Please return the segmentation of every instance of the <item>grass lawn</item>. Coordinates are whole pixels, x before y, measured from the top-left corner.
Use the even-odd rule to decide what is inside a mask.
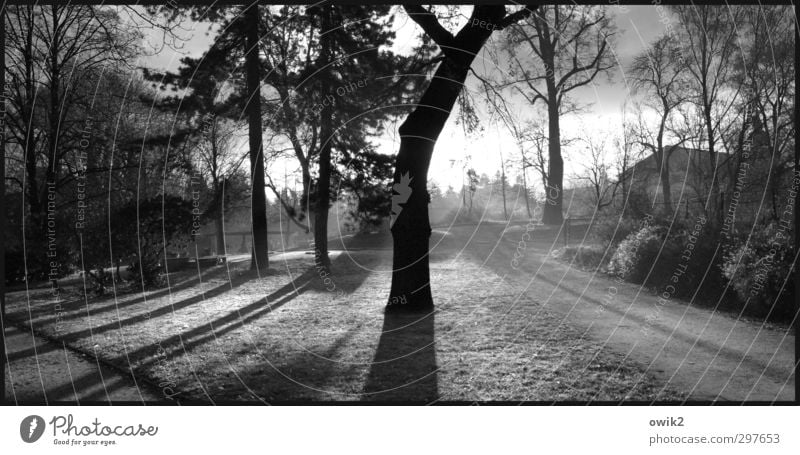
[[[453,260],[454,254],[433,254],[431,266],[432,282],[438,311],[432,315],[385,315],[383,311],[390,281],[391,250],[362,249],[333,255],[333,276],[326,283],[313,267],[313,257],[300,251],[272,257],[273,275],[259,277],[247,270],[248,261],[207,268],[198,282],[195,270],[171,275],[171,287],[145,293],[129,291],[86,300],[82,288],[65,288],[60,310],[48,290],[12,293],[7,296],[8,317],[52,336],[156,383],[168,384],[182,400],[213,402],[236,400],[270,402],[348,400],[462,401],[483,400],[639,400],[672,399],[677,396],[652,380],[638,382],[642,370],[613,353],[602,352],[579,331],[561,324],[559,319],[543,311],[536,302],[518,298],[520,293],[492,272],[465,258]]]

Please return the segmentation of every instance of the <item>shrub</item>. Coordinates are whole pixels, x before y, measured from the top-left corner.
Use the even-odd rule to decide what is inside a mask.
[[[663,266],[664,259],[661,255],[662,244],[665,248],[665,230],[662,226],[646,225],[632,233],[619,243],[608,265],[608,272],[626,280],[640,284],[644,283],[649,274],[653,275],[657,270],[650,271],[651,267],[658,263]]]
[[[719,271],[719,265],[722,261],[720,254],[715,254],[719,236],[717,231],[705,224],[705,220],[699,220],[691,225],[673,224],[669,230],[661,221],[655,220],[653,225],[647,225],[629,235],[618,246],[608,266],[608,272],[624,279],[656,288],[660,291],[667,286],[671,286],[667,294],[671,297],[691,297],[698,296],[710,299],[718,298],[724,280]]]
[[[728,247],[720,269],[742,303],[746,303],[748,312],[761,316],[769,315],[773,319],[790,317],[794,311],[793,304],[794,278],[792,274],[794,255],[794,247],[789,236],[773,223],[762,229],[756,229],[749,239],[734,242]]]
[[[559,259],[569,262],[580,268],[591,271],[596,271],[602,264],[606,251],[604,248],[596,245],[579,245],[577,246],[568,246],[556,251],[555,254]]]
[[[671,282],[674,286],[673,296],[691,298],[696,296],[708,301],[717,302],[724,290],[724,279],[720,271],[719,267],[722,262],[722,256],[718,250],[720,235],[717,229],[705,224],[705,219],[702,224],[697,223],[692,226],[679,227],[670,237],[669,242],[670,246],[669,251],[675,256],[670,261],[675,267],[663,277],[665,283],[675,275],[679,273],[678,282]]]
[[[590,228],[590,237],[607,247],[614,247],[627,237],[633,232],[641,228],[643,222],[629,218],[622,218],[615,216],[610,216],[597,219],[592,224]]]
[[[734,241],[721,250],[720,230],[700,219],[691,224],[675,224],[668,228],[664,220],[652,219],[652,223],[633,231],[619,243],[607,266],[607,272],[632,282],[652,288],[665,298],[695,298],[721,307],[759,317],[767,316],[771,319],[785,319],[792,317],[794,284],[792,273],[794,250],[790,235],[774,224],[757,228],[748,241]],[[563,254],[575,258],[577,263],[583,262],[582,252],[575,251]],[[734,292],[726,293],[726,283]]]
[[[146,286],[156,286],[161,284],[165,251],[171,247],[178,249],[189,241],[192,225],[192,203],[173,196],[158,196],[138,203],[134,201],[127,204],[118,211],[114,218],[119,225],[114,227],[115,240],[121,255],[130,257],[129,268],[132,278],[136,282],[142,282]]]

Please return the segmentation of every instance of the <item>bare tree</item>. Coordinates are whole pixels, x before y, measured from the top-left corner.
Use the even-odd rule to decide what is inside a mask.
[[[527,169],[534,166],[529,157],[528,142],[530,138],[528,130],[532,128],[530,123],[526,124],[514,107],[508,102],[507,98],[498,87],[498,84],[480,75],[473,71],[481,83],[486,100],[491,109],[492,116],[496,116],[511,134],[516,144],[519,158],[510,160],[520,165],[520,172],[528,218],[532,218],[527,178]],[[505,182],[505,163],[501,152],[502,177]],[[504,214],[506,205],[504,190],[503,194],[504,202]],[[537,140],[545,136],[538,135]],[[546,168],[542,167],[546,176]],[[493,60],[497,60],[493,54]],[[537,157],[542,158],[541,153]],[[537,150],[541,151],[541,146]]]
[[[91,111],[91,81],[97,82],[107,68],[130,67],[130,60],[136,51],[139,34],[121,25],[119,16],[113,9],[99,6],[54,4],[38,6],[25,5],[11,6],[4,9],[7,37],[5,55],[9,62],[8,71],[9,85],[12,89],[9,122],[11,141],[21,147],[26,173],[27,199],[35,230],[44,229],[44,208],[48,191],[57,191],[60,178],[69,170],[64,167],[65,158],[76,151],[82,138],[80,130],[85,127],[87,119],[73,113]]]
[[[234,174],[238,171],[247,155],[237,153],[238,127],[234,122],[226,120],[214,115],[208,115],[201,124],[202,132],[202,140],[198,149],[197,160],[202,172],[207,175],[211,188],[211,200],[205,214],[213,216],[216,230],[216,247],[217,255],[225,255],[224,215],[226,210],[226,198],[231,190],[229,183]]]
[[[615,29],[605,7],[568,5],[546,6],[542,5],[522,27],[514,27],[507,36],[506,47],[511,60],[509,79],[504,85],[513,87],[533,105],[540,101],[546,105],[548,116],[548,165],[546,189],[546,202],[543,213],[543,222],[547,224],[558,224],[562,223],[563,178],[564,166],[561,151],[562,145],[560,123],[560,116],[577,108],[569,100],[569,92],[592,82],[597,76],[608,72],[616,64],[610,54],[609,45]]]
[[[535,120],[526,124],[520,135],[520,141],[522,153],[522,161],[524,169],[531,168],[539,175],[543,189],[546,193],[548,182],[549,182],[548,139],[543,121]]]
[[[468,213],[471,217],[472,214],[474,197],[476,192],[478,188],[479,180],[477,173],[474,168],[470,168],[466,171],[467,185],[464,190],[464,192],[469,194],[469,206]]]
[[[635,91],[644,92],[645,96],[644,105],[656,113],[658,120],[656,131],[650,135],[644,125],[644,116],[640,114],[640,144],[652,153],[656,171],[658,172],[661,184],[664,212],[669,215],[673,212],[671,193],[669,160],[673,147],[665,152],[664,141],[669,119],[675,108],[686,100],[686,86],[683,76],[686,67],[681,52],[672,35],[666,34],[657,39],[644,51],[635,57],[629,69],[630,78]]]
[[[635,138],[632,126],[628,122],[626,115],[626,107],[623,105],[622,110],[623,119],[621,133],[614,138],[614,146],[617,151],[616,168],[617,180],[619,183],[622,196],[622,210],[623,216],[629,209],[629,193],[631,188],[629,182],[634,178],[633,171],[633,167],[636,157],[634,152]]]
[[[748,133],[753,152],[760,148],[769,152],[767,156],[759,157],[768,162],[765,180],[770,202],[770,219],[779,220],[779,192],[782,180],[791,172],[791,156],[795,142],[794,104],[795,88],[795,24],[792,19],[794,11],[790,5],[771,5],[746,8],[744,12],[744,27],[740,27],[740,33],[746,33],[748,38],[744,44],[742,64],[737,67],[735,83],[743,85],[742,127],[734,145],[725,145],[728,150],[738,151],[743,150],[745,137]],[[741,164],[737,162],[732,175],[736,175]],[[729,179],[728,192],[732,191],[733,179]]]
[[[502,150],[499,150],[501,169],[499,178],[501,186],[501,191],[503,203],[503,207],[504,219],[508,219],[507,205],[506,196],[506,187],[507,181],[506,177],[505,162],[502,152]]]
[[[689,98],[699,111],[704,129],[704,143],[708,152],[708,169],[711,174],[710,187],[704,207],[711,215],[712,222],[721,223],[723,214],[723,201],[719,193],[718,157],[720,139],[729,127],[726,123],[731,110],[739,94],[740,89],[729,85],[734,73],[734,58],[737,52],[736,25],[741,22],[744,9],[739,6],[685,5],[673,5],[672,10],[676,15],[681,26],[680,42],[682,43],[681,51],[684,56],[687,74],[691,82],[688,86]]]
[[[610,175],[613,168],[607,157],[608,152],[607,147],[607,137],[603,136],[599,137],[594,137],[592,132],[579,139],[585,145],[586,153],[581,155],[582,159],[581,161],[583,169],[582,173],[576,176],[577,180],[587,183],[591,191],[591,201],[597,212],[614,203],[617,190],[620,184],[620,179],[613,179]]]

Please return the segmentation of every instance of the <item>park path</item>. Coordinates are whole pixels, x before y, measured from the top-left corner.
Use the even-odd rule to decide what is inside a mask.
[[[49,404],[67,402],[73,403],[130,402],[159,401],[159,396],[141,384],[136,385],[130,377],[81,356],[63,346],[34,335],[30,331],[7,325],[4,330],[6,355],[5,376],[6,402],[15,404],[42,403]]]
[[[502,277],[523,305],[527,298],[540,303],[549,311],[561,316],[561,323],[579,328],[596,343],[644,366],[646,370],[692,400],[732,400],[783,401],[794,400],[795,337],[790,328],[750,320],[673,300],[664,305],[657,305],[658,297],[636,285],[613,279],[605,275],[581,271],[553,258],[549,253],[562,245],[554,240],[554,236],[532,234],[533,239],[525,244],[519,264],[512,267],[511,263],[525,229],[519,226],[506,229],[502,224],[483,225],[478,226],[457,226],[448,230],[457,239],[465,239],[458,249],[464,255],[470,256]]]

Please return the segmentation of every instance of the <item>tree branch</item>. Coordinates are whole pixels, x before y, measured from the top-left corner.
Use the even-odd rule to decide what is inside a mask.
[[[403,5],[404,9],[412,20],[418,24],[429,37],[441,47],[453,46],[454,36],[441,25],[434,14],[420,5]]]
[[[535,4],[524,5],[523,9],[517,11],[513,13],[506,16],[500,23],[495,26],[494,30],[502,30],[518,22],[527,18],[537,9],[539,5]]]

